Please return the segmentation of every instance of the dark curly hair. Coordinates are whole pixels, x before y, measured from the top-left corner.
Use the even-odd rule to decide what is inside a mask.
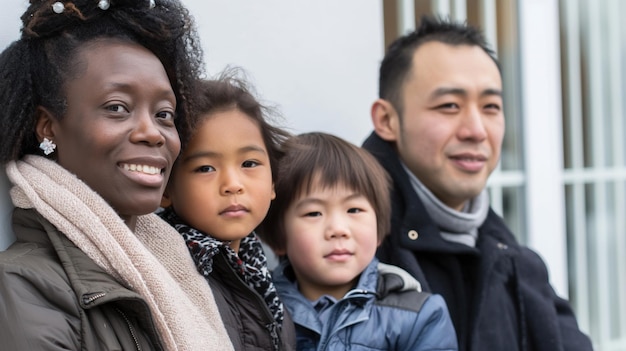
[[[403,108],[401,96],[403,85],[411,70],[413,63],[413,56],[415,52],[422,44],[435,41],[454,46],[465,45],[478,46],[493,59],[500,70],[500,67],[494,52],[489,46],[482,32],[476,27],[449,19],[425,15],[421,18],[416,30],[398,38],[389,45],[380,67],[379,74],[379,97],[390,102],[401,116]]]
[[[153,7],[150,0],[109,0],[110,6],[107,10],[100,9],[98,0],[57,1],[53,0],[30,0],[30,5],[22,17],[21,38],[15,41],[0,54],[0,103],[3,107],[0,113],[0,163],[18,159],[27,154],[39,154],[38,144],[35,133],[35,111],[38,106],[46,107],[58,118],[62,118],[66,108],[64,83],[78,74],[77,52],[91,41],[110,38],[139,44],[154,53],[163,64],[177,99],[176,124],[183,143],[187,140],[190,130],[188,118],[193,108],[193,84],[204,74],[203,57],[193,19],[186,8],[177,0],[156,0]],[[63,13],[53,12],[54,3],[63,4]]]

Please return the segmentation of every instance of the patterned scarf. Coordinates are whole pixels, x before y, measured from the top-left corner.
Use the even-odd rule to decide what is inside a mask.
[[[242,239],[238,254],[229,246],[229,242],[220,241],[198,230],[187,225],[170,207],[159,213],[162,218],[173,226],[184,238],[193,259],[196,263],[199,272],[208,279],[213,269],[213,258],[222,251],[230,265],[243,281],[252,289],[262,296],[269,309],[278,325],[282,327],[284,316],[283,305],[279,298],[267,266],[267,260],[260,241],[254,232]]]

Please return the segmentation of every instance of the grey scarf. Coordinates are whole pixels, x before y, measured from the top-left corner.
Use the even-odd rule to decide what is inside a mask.
[[[462,211],[455,210],[442,203],[426,186],[422,184],[414,174],[403,164],[403,167],[409,176],[412,186],[426,208],[427,212],[440,229],[441,236],[447,241],[459,243],[469,246],[474,247],[478,236],[478,229],[482,224],[486,218],[489,207],[489,198],[486,188],[476,197],[468,202]]]

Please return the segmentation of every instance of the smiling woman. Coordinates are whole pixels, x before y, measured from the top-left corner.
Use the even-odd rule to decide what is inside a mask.
[[[134,216],[151,212],[159,201],[172,165],[180,150],[180,142],[174,122],[176,98],[162,64],[149,50],[137,44],[111,39],[100,39],[78,51],[76,60],[87,66],[76,78],[66,82],[67,107],[63,118],[57,119],[44,107],[38,109],[39,118],[36,127],[39,137],[54,140],[57,146],[56,162],[76,175],[104,198],[129,225],[133,226]]]
[[[194,105],[190,92],[202,71],[202,52],[198,49],[193,21],[185,8],[176,0],[99,0],[55,1],[31,0],[31,4],[22,17],[22,36],[0,54],[0,103],[4,107],[0,113],[0,162],[5,163],[15,210],[11,219],[16,242],[0,255],[0,337],[4,348],[15,350],[85,349],[90,350],[169,350],[232,349],[210,288],[196,269],[179,234],[151,212],[157,209],[175,160],[189,131],[188,117]]]

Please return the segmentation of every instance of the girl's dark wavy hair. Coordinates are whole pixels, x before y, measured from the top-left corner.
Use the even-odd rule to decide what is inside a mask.
[[[283,143],[291,136],[289,132],[275,125],[281,117],[277,109],[261,102],[256,98],[252,86],[248,83],[243,70],[236,67],[228,67],[215,78],[199,80],[196,86],[197,101],[195,111],[190,120],[191,129],[195,130],[198,125],[210,117],[212,113],[238,109],[258,124],[269,157],[272,174],[272,179],[275,183],[279,162],[284,154],[282,147]]]
[[[184,145],[190,133],[189,117],[194,105],[194,85],[198,78],[204,74],[203,57],[192,16],[179,0],[156,0],[156,6],[150,7],[150,0],[110,0],[110,7],[104,11],[98,6],[99,0],[73,0],[61,1],[65,10],[59,14],[53,11],[52,6],[57,0],[30,0],[30,5],[21,18],[22,22],[21,37],[6,48],[0,55],[0,104],[3,108],[0,113],[0,163],[18,159],[27,154],[39,154],[38,144],[35,133],[35,111],[38,106],[46,107],[58,118],[62,118],[66,109],[66,101],[64,83],[80,74],[80,64],[77,60],[77,53],[89,42],[102,39],[115,39],[139,44],[154,53],[163,64],[177,99],[176,125]]]

